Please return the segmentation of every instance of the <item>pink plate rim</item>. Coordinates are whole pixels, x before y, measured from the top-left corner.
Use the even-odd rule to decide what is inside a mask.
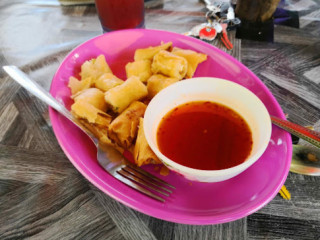
[[[51,108],[49,108],[49,115],[54,133],[62,149],[68,158],[78,171],[95,186],[114,199],[135,210],[156,218],[172,222],[184,224],[200,225],[219,224],[237,220],[253,213],[260,209],[270,202],[277,194],[283,185],[288,175],[291,161],[292,147],[290,133],[285,133],[285,139],[288,144],[287,149],[287,157],[285,167],[285,172],[282,176],[281,180],[267,196],[262,200],[258,202],[253,206],[249,208],[239,210],[228,216],[221,217],[211,216],[203,216],[197,215],[190,218],[183,214],[180,215],[163,210],[150,208],[147,206],[142,207],[128,201],[121,196],[121,194],[111,192],[109,187],[106,184],[87,168],[82,164],[76,161],[69,153],[69,149],[66,148],[57,129],[57,118],[59,114]],[[258,77],[253,74],[249,69],[231,56],[223,51],[209,44],[197,39],[182,35],[177,33],[160,30],[140,29],[131,29],[112,32],[97,36],[83,43],[75,48],[67,55],[58,68],[53,78],[50,88],[50,93],[54,95],[54,92],[52,86],[58,72],[63,70],[64,64],[77,52],[79,48],[83,48],[87,44],[89,44],[99,38],[105,38],[113,34],[117,34],[135,32],[160,35],[163,34],[170,35],[174,38],[180,39],[184,39],[190,42],[194,42],[197,44],[203,44],[227,58],[241,65],[256,82],[256,84],[260,85],[271,100],[275,107],[278,117],[285,119],[285,116],[281,108],[276,100],[269,90]]]

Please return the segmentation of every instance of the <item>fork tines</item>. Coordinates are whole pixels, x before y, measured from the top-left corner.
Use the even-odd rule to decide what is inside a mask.
[[[119,180],[123,182],[129,186],[145,194],[150,197],[162,202],[165,202],[165,199],[155,194],[165,195],[163,196],[168,196],[172,193],[172,189],[175,189],[175,187],[140,168],[132,164],[123,165],[117,172],[119,174],[116,176]]]

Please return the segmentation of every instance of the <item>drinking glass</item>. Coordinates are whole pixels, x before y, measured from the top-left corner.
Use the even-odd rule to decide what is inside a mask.
[[[102,27],[104,32],[106,32],[123,29],[134,28],[144,28],[144,0],[95,0],[96,7]]]

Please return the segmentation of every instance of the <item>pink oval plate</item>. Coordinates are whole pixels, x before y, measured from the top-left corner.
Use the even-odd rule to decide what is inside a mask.
[[[171,197],[167,198],[165,203],[161,203],[149,198],[118,181],[100,167],[96,159],[96,148],[85,135],[70,122],[50,108],[50,117],[55,134],[63,150],[73,164],[82,174],[86,178],[103,192],[120,202],[138,211],[157,218],[178,223],[199,225],[223,223],[239,219],[253,213],[261,208],[274,198],[284,183],[288,174],[292,155],[292,145],[290,135],[282,130],[273,126],[271,139],[268,148],[260,159],[250,168],[238,176],[226,181],[218,183],[206,183],[192,182],[172,172],[167,176],[161,176],[154,166],[146,166],[147,170],[174,185],[176,189]],[[53,78],[50,91],[53,96],[64,103],[69,109],[72,102],[67,84],[70,76],[78,76],[81,64],[86,60],[96,57],[100,54],[104,54],[114,74],[125,80],[125,64],[133,60],[134,51],[139,48],[145,48],[151,46],[159,45],[161,41],[167,42],[172,41],[174,46],[208,54],[208,60],[200,64],[196,72],[195,77],[209,76],[227,79],[238,83],[246,87],[256,94],[264,103],[270,114],[283,118],[284,115],[279,105],[267,87],[247,68],[228,54],[202,41],[175,33],[155,30],[136,29],[113,32],[98,36],[84,43],[73,50],[63,61]]]

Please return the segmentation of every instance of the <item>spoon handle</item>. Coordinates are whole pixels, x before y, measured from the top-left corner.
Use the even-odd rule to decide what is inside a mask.
[[[274,116],[271,116],[271,119],[272,123],[285,130],[312,144],[317,147],[320,148],[320,132],[317,132],[299,125],[279,118]]]

